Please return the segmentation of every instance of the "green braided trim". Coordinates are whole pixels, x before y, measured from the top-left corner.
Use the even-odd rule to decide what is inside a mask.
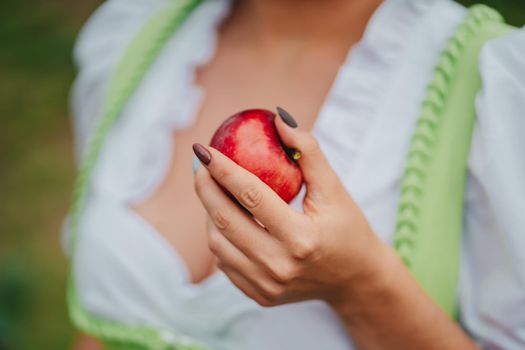
[[[103,143],[113,124],[121,114],[126,103],[137,87],[166,42],[202,0],[178,0],[171,2],[169,6],[160,10],[151,21],[147,23],[127,50],[112,80],[107,103],[103,115],[90,139],[89,148],[80,168],[73,195],[70,224],[71,240],[71,256],[74,255],[80,220],[90,188],[90,183]],[[196,350],[205,348],[193,345],[181,340],[176,346],[164,340],[157,330],[146,327],[129,326],[97,317],[87,312],[79,302],[71,266],[67,295],[70,318],[79,330],[92,335],[103,341],[111,349],[155,349],[162,350],[173,349]]]
[[[434,76],[428,87],[427,95],[422,104],[422,110],[417,122],[416,128],[409,151],[407,164],[402,181],[398,212],[398,217],[393,246],[409,270],[413,267],[413,255],[422,229],[420,224],[419,215],[422,199],[425,195],[426,179],[434,151],[436,141],[440,136],[440,130],[441,118],[449,96],[450,83],[456,74],[456,65],[470,39],[488,22],[503,22],[502,16],[494,10],[484,5],[475,5],[470,10],[468,16],[454,35],[449,41],[435,69]]]

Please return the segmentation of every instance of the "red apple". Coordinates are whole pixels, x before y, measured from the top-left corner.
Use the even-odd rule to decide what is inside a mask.
[[[231,159],[237,164],[256,175],[279,195],[282,199],[288,203],[297,195],[300,190],[303,180],[301,171],[297,164],[288,155],[277,133],[274,122],[276,115],[271,111],[260,109],[253,109],[240,112],[230,117],[222,123],[213,136],[210,145]]]

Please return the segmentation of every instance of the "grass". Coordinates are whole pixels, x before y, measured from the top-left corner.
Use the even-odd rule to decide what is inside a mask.
[[[0,350],[51,349],[66,349],[71,342],[74,332],[67,319],[65,304],[66,261],[60,248],[59,235],[63,218],[68,208],[74,173],[67,101],[70,85],[75,74],[70,57],[74,39],[81,25],[100,0],[69,1],[65,0],[0,0],[0,299]],[[525,23],[525,9],[515,1],[487,0],[487,3],[503,11],[510,22],[516,25]]]

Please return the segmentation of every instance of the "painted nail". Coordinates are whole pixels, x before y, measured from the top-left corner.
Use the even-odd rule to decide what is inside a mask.
[[[197,157],[204,165],[208,165],[211,161],[212,159],[212,155],[202,144],[196,143],[192,146],[194,152]]]
[[[294,118],[286,111],[280,107],[276,107],[277,111],[283,122],[292,128],[297,128],[298,126],[298,124]]]
[[[201,163],[198,158],[194,155],[192,157],[192,170],[194,174],[198,171],[201,166]]]

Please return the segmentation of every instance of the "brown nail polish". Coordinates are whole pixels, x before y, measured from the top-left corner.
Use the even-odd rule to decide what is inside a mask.
[[[298,126],[298,124],[294,118],[286,111],[280,107],[277,107],[277,111],[283,122],[292,128],[297,128]]]
[[[208,165],[211,161],[212,159],[212,155],[202,144],[196,143],[192,146],[194,152],[197,157],[204,165]]]

